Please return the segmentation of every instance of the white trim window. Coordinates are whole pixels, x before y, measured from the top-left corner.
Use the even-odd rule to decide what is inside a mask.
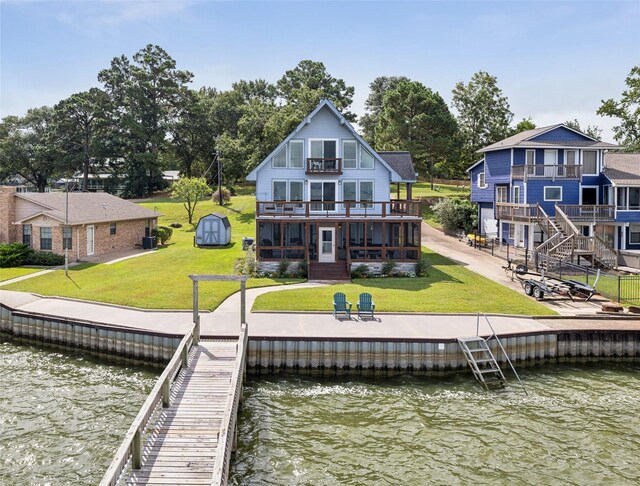
[[[32,242],[32,225],[28,224],[23,224],[22,227],[22,242],[24,245],[31,246]]]
[[[304,168],[304,140],[291,140],[289,143],[289,168]]]
[[[480,172],[477,177],[477,187],[483,189],[481,188],[486,188],[487,186],[485,179],[485,172]]]
[[[336,191],[337,181],[309,181],[309,199],[312,203],[310,206],[310,211],[336,211]]]
[[[582,156],[582,175],[597,175],[597,151],[591,150],[584,150]]]
[[[287,168],[287,148],[285,144],[273,157],[272,162],[272,168]]]
[[[52,250],[52,227],[40,227],[40,250]]]
[[[272,195],[272,201],[287,201],[287,180],[273,180]]]
[[[544,186],[544,201],[548,201],[555,202],[562,201],[562,186]]]
[[[536,151],[533,149],[527,149],[525,152],[525,164],[528,165],[534,165],[536,161]]]
[[[353,180],[346,181],[345,179],[342,184],[342,200],[348,203],[343,204],[345,208],[348,206],[352,208],[355,207],[355,201],[357,201],[357,181]]]
[[[303,201],[304,189],[304,180],[289,180],[289,186],[288,201],[294,202]],[[302,204],[300,204],[296,207],[302,207]]]
[[[640,244],[640,224],[633,224],[633,223],[629,225],[629,243],[632,244]]]
[[[360,146],[360,169],[374,169],[374,159],[373,155],[368,152],[364,147]]]
[[[343,169],[357,169],[357,142],[354,140],[343,140],[343,145],[342,149],[343,157]]]
[[[374,201],[374,180],[360,180],[359,183],[359,199],[362,203],[362,201]],[[369,208],[373,207],[373,204],[367,204],[365,203],[360,205],[361,208]]]
[[[520,186],[514,186],[513,189],[513,195],[512,202],[515,204],[520,204],[521,199],[520,198]]]
[[[499,203],[506,203],[508,202],[507,197],[507,186],[496,186],[496,202]]]
[[[568,165],[576,165],[577,163],[577,155],[576,150],[566,150],[565,153],[565,164]]]

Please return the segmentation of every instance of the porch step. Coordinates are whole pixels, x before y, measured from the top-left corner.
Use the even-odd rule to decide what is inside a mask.
[[[347,270],[345,262],[331,263],[321,263],[313,262],[309,264],[308,273],[308,280],[350,280],[350,275]]]

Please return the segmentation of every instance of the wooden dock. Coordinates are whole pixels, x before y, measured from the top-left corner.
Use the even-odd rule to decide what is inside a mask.
[[[137,416],[116,456],[100,485],[225,485],[227,480],[231,452],[235,444],[236,421],[246,360],[247,332],[244,324],[239,340],[201,341],[193,346],[193,334],[186,336]]]

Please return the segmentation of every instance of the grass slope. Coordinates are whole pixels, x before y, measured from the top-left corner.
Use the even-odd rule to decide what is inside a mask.
[[[344,292],[355,307],[360,292],[367,292],[371,294],[376,305],[376,311],[387,312],[497,313],[528,315],[554,315],[555,312],[529,298],[473,272],[434,252],[425,250],[432,264],[428,278],[390,278],[360,279],[351,284],[334,285],[322,288],[285,290],[261,295],[255,301],[254,310],[270,310],[331,311],[334,292]]]
[[[434,188],[432,191],[430,182],[418,182],[412,186],[412,194],[413,198],[424,197],[454,197],[452,196],[466,197],[470,195],[470,189],[467,180],[467,186],[459,186],[440,184],[434,184]],[[401,184],[400,198],[402,199],[406,198],[406,188],[404,184]],[[392,184],[391,191],[391,198],[397,198],[397,189],[394,183]]]
[[[30,274],[44,270],[48,269],[48,267],[37,268],[17,267],[10,268],[0,268],[0,282],[8,280]]]
[[[186,211],[181,204],[167,199],[152,199],[140,204],[163,214],[159,222],[161,226],[176,222],[182,223],[184,227],[174,230],[173,236],[168,245],[150,254],[110,265],[98,264],[84,264],[69,268],[70,279],[65,278],[63,270],[3,287],[8,290],[27,291],[45,295],[53,295],[146,308],[171,309],[190,309],[192,302],[192,285],[188,274],[232,274],[236,258],[242,257],[241,240],[243,236],[253,236],[255,232],[255,197],[245,194],[232,198],[231,203],[224,207],[214,205],[210,199],[201,201],[196,208],[194,223],[202,216],[211,212],[225,213],[229,217],[232,227],[232,241],[229,246],[220,248],[200,249],[193,246],[194,229],[186,222]],[[213,309],[240,287],[236,282],[201,283],[200,308]],[[247,287],[258,287],[298,281],[294,280],[250,279]]]

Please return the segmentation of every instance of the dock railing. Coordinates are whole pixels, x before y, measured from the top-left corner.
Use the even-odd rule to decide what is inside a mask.
[[[242,323],[241,328],[236,356],[236,361],[231,380],[235,385],[229,392],[222,422],[222,429],[218,438],[218,446],[216,450],[216,454],[212,478],[211,486],[225,486],[227,481],[232,451],[235,449],[236,435],[237,434],[236,423],[242,395],[243,380],[246,367],[246,352],[248,341],[247,323]]]
[[[171,360],[159,378],[125,436],[123,441],[102,480],[99,486],[114,486],[118,484],[123,474],[130,465],[132,469],[140,469],[142,460],[144,433],[148,426],[151,418],[161,403],[164,408],[170,406],[171,396],[171,384],[182,367],[187,367],[189,353],[194,341],[195,324],[180,342]]]

